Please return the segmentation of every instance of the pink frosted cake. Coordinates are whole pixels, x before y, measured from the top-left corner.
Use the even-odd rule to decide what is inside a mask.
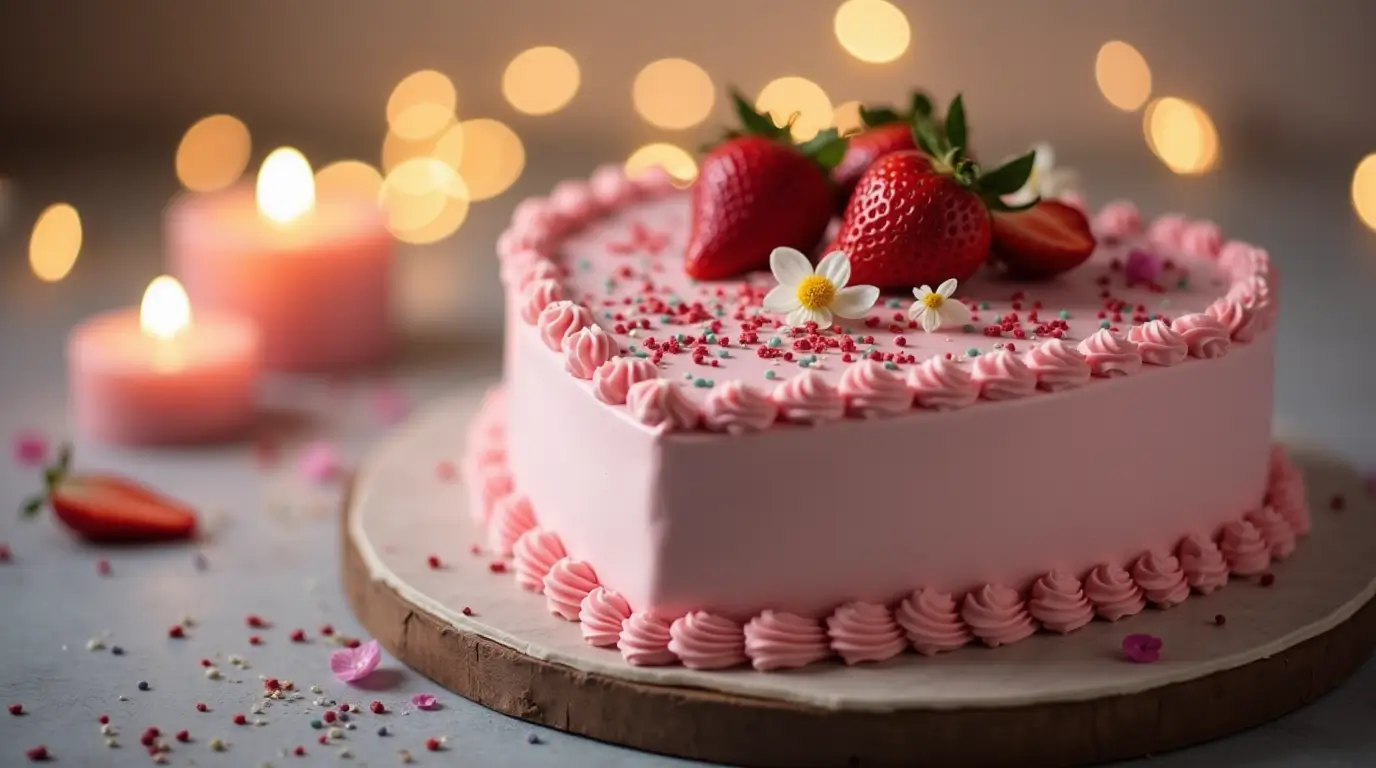
[[[587,642],[621,652],[629,663],[782,669],[835,658],[851,663],[954,650],[969,643],[997,646],[1161,609],[1261,574],[1292,551],[1309,526],[1302,481],[1271,437],[1276,281],[1264,250],[1222,237],[1216,225],[1169,214],[1144,224],[1132,204],[1112,203],[1088,218],[1098,243],[1086,261],[1052,280],[1019,282],[988,266],[953,287],[880,296],[870,308],[841,306],[850,266],[824,260],[816,269],[835,289],[833,320],[822,325],[768,309],[808,279],[808,260],[775,252],[772,270],[701,283],[685,275],[692,197],[660,175],[630,180],[613,167],[521,203],[499,246],[507,302],[504,380],[486,401],[470,434],[466,464],[474,514],[497,556],[510,557],[515,580],[558,619],[579,623]]]

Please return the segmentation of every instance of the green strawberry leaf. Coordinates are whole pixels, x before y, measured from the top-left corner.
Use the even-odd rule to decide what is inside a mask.
[[[845,154],[848,139],[840,136],[836,128],[829,128],[820,132],[811,139],[798,146],[799,151],[811,158],[825,169],[830,169],[839,164]]]
[[[957,95],[948,109],[946,119],[946,137],[951,147],[965,148],[967,139],[967,129],[966,118],[963,106],[963,99],[962,95]]]
[[[30,497],[25,501],[21,508],[21,515],[26,518],[31,518],[37,515],[45,503],[45,497],[41,495]]]
[[[70,443],[63,443],[59,449],[56,467],[59,472],[64,476],[70,472],[73,451]]]
[[[938,131],[936,127],[930,120],[916,119],[913,123],[914,139],[917,144],[925,153],[934,158],[942,157],[948,149],[945,141]]]
[[[929,118],[934,115],[935,108],[932,99],[925,93],[921,91],[914,91],[911,96],[910,105],[910,114],[917,117]]]
[[[868,128],[904,121],[904,117],[890,107],[880,107],[872,109],[861,106],[859,110],[860,119],[863,125]]]
[[[781,134],[781,129],[775,125],[769,115],[758,112],[748,100],[738,91],[733,89],[731,93],[732,100],[739,119],[744,129],[744,133],[768,136],[778,138]]]
[[[982,175],[979,180],[980,190],[997,195],[1005,195],[1014,193],[1023,188],[1031,176],[1035,162],[1035,150],[1029,152],[1004,164]]]

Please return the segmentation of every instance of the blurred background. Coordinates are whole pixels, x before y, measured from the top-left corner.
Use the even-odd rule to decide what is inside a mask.
[[[695,150],[732,119],[725,91],[733,85],[805,134],[827,125],[854,127],[857,101],[903,103],[912,86],[926,87],[943,102],[963,91],[980,154],[994,159],[1045,139],[1056,147],[1058,164],[1076,168],[1091,203],[1130,195],[1150,214],[1176,209],[1218,219],[1228,232],[1268,245],[1283,265],[1299,258],[1314,276],[1307,289],[1362,299],[1351,270],[1371,279],[1376,233],[1376,101],[1366,98],[1375,62],[1376,3],[1366,0],[1076,0],[928,2],[917,0],[468,1],[448,0],[243,0],[221,3],[132,0],[116,3],[47,0],[4,3],[0,12],[0,235],[7,301],[33,304],[36,317],[74,323],[83,311],[133,302],[160,266],[162,208],[181,189],[211,190],[251,175],[273,147],[297,146],[317,169],[319,183],[378,189],[401,247],[396,284],[405,323],[418,333],[459,327],[479,336],[500,331],[493,245],[517,200],[604,162],[663,164],[686,181],[693,176]]]

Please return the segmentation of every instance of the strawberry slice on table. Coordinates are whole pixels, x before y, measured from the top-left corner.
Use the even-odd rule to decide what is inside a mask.
[[[163,495],[149,487],[123,477],[107,474],[76,475],[70,472],[71,448],[64,445],[55,464],[45,471],[45,492],[28,500],[23,509],[25,516],[34,516],[46,504],[66,527],[87,541],[133,543],[189,539],[195,536],[197,525],[196,511],[186,504]]]
[[[950,106],[944,122],[913,120],[912,129],[920,150],[894,152],[877,159],[861,177],[846,208],[836,240],[828,250],[842,250],[850,257],[853,283],[903,290],[923,285],[938,285],[948,279],[968,280],[989,257],[993,237],[991,211],[1020,210],[1004,203],[1001,197],[1022,188],[1032,171],[1036,153],[1030,152],[986,173],[967,153],[968,136],[962,98],[958,95]]]
[[[1083,212],[1065,203],[1054,200],[1042,200],[1030,209],[1017,212],[996,212],[993,216],[994,256],[1008,267],[1010,273],[1016,277],[1034,279],[1049,278],[1079,266],[1091,256],[1097,244],[1089,222]]]
[[[935,119],[935,108],[930,96],[920,91],[914,91],[907,112],[901,113],[891,107],[860,108],[860,117],[864,130],[848,137],[845,154],[840,162],[832,171],[832,178],[836,185],[839,206],[843,209],[860,177],[877,159],[892,152],[918,149],[913,133],[912,125],[915,120],[931,121]]]
[[[691,224],[684,262],[686,274],[698,280],[720,280],[768,267],[770,253],[780,245],[811,253],[822,238],[833,212],[833,190],[828,172],[844,155],[846,142],[831,128],[804,143],[795,145],[790,138],[790,126],[778,127],[768,115],[757,112],[739,93],[732,94],[743,128],[730,134],[704,157],[691,192]]]

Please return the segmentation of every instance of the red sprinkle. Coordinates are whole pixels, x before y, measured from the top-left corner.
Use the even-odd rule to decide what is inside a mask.
[[[19,703],[15,703],[8,705],[9,714],[16,716],[23,715],[24,713],[23,705]]]
[[[257,635],[253,635],[249,637],[249,642],[251,645],[258,646],[263,644],[263,641],[261,637]]]
[[[12,557],[12,553],[8,544],[0,544],[0,562],[9,562]]]
[[[343,643],[344,647],[352,649],[361,646],[361,641],[355,638],[349,638]]]
[[[108,560],[101,559],[96,562],[96,571],[99,576],[109,576],[112,572],[112,567]]]
[[[245,715],[241,713],[234,715],[232,719],[234,724],[242,726],[247,724],[247,719]]]
[[[298,746],[294,748],[293,752],[295,756],[301,757],[306,755],[306,749],[302,746]]]
[[[157,738],[158,734],[155,729],[150,729],[142,734],[140,738],[140,742],[144,747],[152,746]]]
[[[454,462],[449,460],[442,460],[436,463],[435,469],[437,478],[442,481],[448,482],[454,480],[457,476],[457,468]]]
[[[211,660],[202,658],[200,661],[200,665],[207,668],[213,666],[213,662]]]
[[[345,703],[339,705],[338,709],[341,712],[347,713],[355,710],[349,704]]]
[[[425,741],[425,746],[428,751],[439,751],[441,747],[441,742],[435,738],[430,738]]]
[[[189,742],[190,738],[189,731],[185,729],[178,731],[175,735],[176,739],[181,742]]]
[[[175,638],[179,639],[185,637],[185,633],[183,628],[180,624],[169,627],[168,634],[169,638]]]
[[[204,703],[198,703],[194,706],[196,710],[203,713],[208,711],[208,706]]]
[[[328,743],[328,734],[323,734],[318,737],[318,743],[323,745]]]
[[[1329,504],[1330,509],[1334,511],[1342,511],[1346,506],[1346,499],[1344,495],[1340,493],[1332,495]]]
[[[904,347],[907,345],[907,341],[905,337],[900,335],[895,338],[895,344],[900,347]]]
[[[461,611],[463,615],[468,616],[473,616],[473,610],[468,606],[463,606]]]
[[[327,723],[332,723],[336,722],[337,718],[336,713],[332,710],[328,710],[323,713],[322,720]]]
[[[28,749],[25,754],[30,761],[44,761],[48,760],[50,756],[46,746],[40,745]]]
[[[292,631],[289,638],[292,642],[299,643],[306,642],[306,636],[303,629],[298,628]]]
[[[1263,587],[1269,587],[1273,585],[1275,581],[1275,576],[1270,573],[1266,573],[1261,576],[1259,583]]]
[[[331,636],[334,634],[334,630],[332,626],[328,624],[320,626],[319,633],[324,636]]]
[[[1225,615],[1221,614],[1216,614],[1213,620],[1216,626],[1221,626],[1225,625],[1227,620]]]
[[[427,565],[433,570],[437,570],[441,568],[442,564],[440,558],[436,555],[431,555],[427,557]]]
[[[488,568],[491,573],[505,573],[507,570],[507,564],[503,561],[497,560],[489,563]]]
[[[382,714],[386,712],[385,706],[379,701],[375,700],[370,703],[370,711],[375,714]]]
[[[269,677],[264,682],[265,689],[269,691],[276,691],[281,689],[281,682],[276,678]]]
[[[257,615],[248,615],[246,618],[246,623],[248,627],[258,629],[267,628],[270,624]]]
[[[98,722],[103,725],[108,724],[110,720],[108,715],[102,715],[98,718]]]

